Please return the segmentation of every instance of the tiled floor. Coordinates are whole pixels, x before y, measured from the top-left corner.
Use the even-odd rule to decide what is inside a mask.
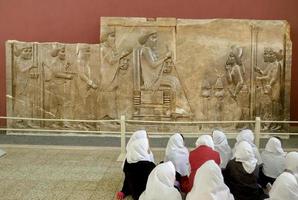
[[[121,188],[123,176],[121,169],[121,162],[116,161],[119,154],[119,149],[113,148],[67,148],[62,149],[49,147],[36,147],[32,146],[20,147],[0,147],[8,153],[4,157],[0,158],[0,200],[113,200],[116,192]],[[162,159],[163,151],[154,151],[156,161],[158,162]]]

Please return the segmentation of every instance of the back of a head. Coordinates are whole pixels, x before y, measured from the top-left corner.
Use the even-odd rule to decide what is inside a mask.
[[[236,160],[248,160],[253,157],[254,157],[254,153],[252,148],[250,144],[249,143],[245,141],[241,141],[237,146],[236,148],[235,155]]]
[[[135,139],[138,139],[147,138],[147,134],[146,130],[139,130],[135,132],[134,132],[132,136],[131,137]]]
[[[255,143],[254,142],[254,136],[253,132],[249,129],[243,129],[245,130],[241,130],[239,134],[237,135],[236,140],[238,142],[245,141],[251,144]]]
[[[298,200],[298,186],[297,181],[293,175],[289,173],[285,172],[284,172],[276,179],[269,193],[270,198],[267,200]]]
[[[194,185],[195,189],[197,188],[200,190],[204,189],[205,190],[210,190],[210,191],[219,184],[223,182],[223,178],[222,176],[220,167],[216,164],[214,160],[210,160],[208,161],[207,161],[197,170],[194,181]]]
[[[275,137],[271,137],[268,141],[265,147],[265,151],[269,152],[274,153],[284,154],[284,152],[281,145],[281,141]]]
[[[250,174],[255,170],[257,162],[255,155],[251,146],[248,142],[244,141],[242,141],[237,145],[235,153],[235,157],[237,162],[241,162],[243,167],[246,172]]]
[[[146,130],[137,130],[139,131],[135,131],[130,138],[127,144],[127,147],[133,142],[136,140],[141,139],[145,139],[147,138],[147,134]]]
[[[197,148],[198,147],[204,145],[209,147],[213,149],[214,149],[214,143],[212,137],[209,135],[203,135],[201,136],[197,139],[197,140],[195,144]]]
[[[285,163],[286,170],[288,170],[293,173],[297,176],[298,176],[298,152],[291,152],[287,154],[286,159],[286,165]]]
[[[171,136],[168,142],[166,147],[165,156],[166,158],[171,155],[176,155],[177,153],[178,152],[185,148],[184,143],[183,137],[179,133],[175,133],[175,134]]]
[[[129,163],[135,163],[141,161],[151,161],[150,155],[149,152],[149,143],[147,138],[143,138],[145,139],[139,139],[132,142],[130,144],[127,148],[127,152],[126,156],[128,164]]]
[[[173,187],[175,179],[175,168],[172,162],[170,161],[163,163],[158,165],[155,170],[156,172],[156,176],[160,182],[169,187]]]
[[[168,160],[168,162],[163,163],[156,166],[151,172],[148,178],[148,179],[145,191],[142,194],[139,199],[142,200],[161,200],[166,198],[170,200],[182,200],[181,195],[178,191],[178,190],[174,188],[175,176],[175,168],[172,162]]]
[[[171,136],[168,142],[168,145],[172,147],[183,148],[184,146],[184,141],[182,136],[180,135],[182,134],[176,133],[175,134]]]
[[[212,137],[215,145],[220,144],[225,141],[227,140],[226,136],[222,131],[218,130],[214,130],[212,134]]]
[[[223,176],[222,175],[221,170],[219,167],[213,160],[210,160],[206,162],[197,170],[194,181],[194,184],[191,190],[187,195],[186,200],[213,200],[217,199],[228,200],[234,200],[233,196],[230,192],[229,188],[224,184]]]

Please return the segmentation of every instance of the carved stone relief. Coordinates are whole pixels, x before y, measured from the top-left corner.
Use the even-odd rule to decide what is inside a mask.
[[[37,48],[36,44],[32,43],[19,43],[14,45],[14,50],[12,54],[12,70],[14,81],[12,85],[13,97],[14,97],[13,102],[14,112],[17,117],[21,116],[26,118],[39,117],[40,101],[39,103],[40,93],[40,70],[37,63]],[[16,120],[15,123],[15,127],[20,128],[27,127],[32,128],[37,127],[39,123],[31,121]]]
[[[124,114],[129,119],[156,120],[246,120],[253,119],[257,116],[267,120],[289,120],[289,102],[291,58],[291,42],[289,38],[289,25],[284,21],[240,20],[196,20],[165,18],[150,19],[142,18],[125,18],[103,17],[101,21],[101,40],[99,44],[79,44],[39,43],[8,41],[6,45],[7,57],[8,96],[12,98],[8,102],[8,116],[62,119],[115,119]],[[10,127],[45,127],[55,129],[63,128],[88,130],[99,128],[97,124],[60,122],[37,122],[21,120],[10,123]],[[276,131],[282,129],[281,125],[265,124],[262,128]],[[227,125],[228,128],[243,128],[244,126]]]

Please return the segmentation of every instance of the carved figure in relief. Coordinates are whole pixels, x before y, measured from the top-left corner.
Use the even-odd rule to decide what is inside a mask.
[[[268,96],[269,102],[261,102],[261,108],[263,108],[262,112],[265,113],[264,116],[265,119],[278,120],[278,118],[280,114],[281,104],[280,100],[281,82],[281,65],[277,57],[278,54],[271,48],[265,48],[263,58],[264,56],[264,62],[268,64],[265,68],[261,69],[261,68],[257,66],[255,67],[255,71],[260,75],[256,77],[256,80],[260,82],[261,87],[261,91],[263,95]],[[277,130],[281,128],[279,124],[274,124],[270,125],[268,124],[264,129],[270,128],[272,130]]]
[[[99,112],[99,118],[108,119],[114,119],[118,118],[117,105],[117,100],[116,91],[119,83],[117,77],[120,70],[126,70],[128,66],[128,61],[127,57],[131,51],[125,50],[121,52],[117,50],[115,42],[115,29],[108,29],[103,35],[101,39],[100,50],[100,92],[98,102],[101,106],[101,110]]]
[[[172,113],[179,114],[186,114],[190,112],[188,107],[187,100],[183,92],[179,79],[175,76],[171,74],[174,64],[172,58],[172,52],[168,51],[162,56],[158,54],[157,48],[158,36],[156,31],[151,31],[139,38],[139,42],[142,46],[135,52],[136,56],[135,60],[137,68],[139,68],[140,72],[136,74],[141,76],[140,86],[141,84],[144,90],[155,91],[159,89],[161,85],[168,86],[170,87],[173,94],[172,96],[175,100],[174,105],[172,109]]]
[[[70,108],[72,106],[69,104],[73,103],[73,99],[71,97],[71,81],[75,74],[71,68],[71,64],[65,60],[65,56],[66,58],[65,51],[65,47],[64,45],[60,47],[55,47],[51,54],[54,60],[48,67],[47,65],[48,76],[46,80],[48,82],[49,102],[48,101],[49,107],[49,113],[50,117],[58,119],[64,119],[62,118],[71,119],[73,114]],[[52,128],[58,128],[61,126],[68,128],[72,126],[67,122],[61,123],[63,122],[54,122],[50,124]]]
[[[36,86],[33,82],[38,79],[39,75],[37,71],[37,67],[33,61],[33,55],[32,46],[25,46],[20,48],[15,47],[14,55],[15,55],[14,69],[15,71],[14,73],[15,77],[13,85],[14,87],[14,100],[13,109],[16,117],[20,117],[31,118],[34,116],[34,98],[35,96],[34,91]],[[32,121],[26,120],[17,120],[15,125],[20,128],[27,127],[35,127]]]
[[[96,110],[95,108],[96,90],[98,86],[91,76],[92,74],[90,65],[90,61],[91,49],[89,45],[85,44],[78,44],[76,48],[77,61],[76,62],[76,68],[77,76],[75,81],[76,83],[76,100],[75,113],[76,119],[94,119],[95,117]],[[78,128],[85,128],[89,124],[80,123]]]
[[[222,78],[223,77],[222,75],[218,75],[216,82],[214,86],[214,96],[216,99],[216,120],[220,121],[223,120],[224,101],[225,93],[224,86]]]
[[[210,107],[210,101],[212,94],[212,88],[209,81],[206,79],[204,80],[203,80],[201,88],[201,96],[203,99],[203,101],[202,112],[204,116],[204,120],[210,120],[210,118],[209,114],[210,110],[209,111]]]
[[[241,61],[242,53],[242,49],[238,47],[234,46],[232,46],[232,49],[226,62],[226,67],[225,65],[226,73],[228,75],[226,75],[228,82],[232,84],[233,85],[232,89],[229,89],[232,99],[233,97],[236,101],[237,96],[245,83],[244,82],[244,75],[245,71]]]
[[[231,51],[226,62],[226,67],[225,65],[227,79],[231,86],[228,90],[231,96],[236,102],[238,106],[241,110],[240,120],[250,119],[249,118],[249,91],[245,81],[245,68],[242,62],[243,51],[242,48],[238,47],[234,45],[234,46],[231,47]]]

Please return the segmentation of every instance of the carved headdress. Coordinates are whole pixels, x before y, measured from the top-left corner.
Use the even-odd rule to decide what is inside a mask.
[[[242,48],[235,45],[234,44],[231,48],[231,53],[235,58],[237,65],[241,66],[242,64],[241,60],[243,53],[243,52]]]
[[[32,44],[28,45],[27,43],[22,43],[24,44],[19,44],[16,46],[15,44],[14,48],[15,46],[14,50],[14,54],[17,58],[18,57],[21,55],[22,51],[26,49],[30,49],[32,52]]]
[[[76,47],[76,55],[80,54],[79,53],[79,51],[84,50],[88,50],[86,49],[90,50],[90,46],[87,44],[82,43],[78,43]]]
[[[56,57],[58,54],[60,50],[64,49],[65,51],[65,45],[60,43],[55,43],[53,46],[53,51],[52,49],[51,55],[52,57]]]
[[[264,50],[264,52],[274,52],[273,48],[269,47],[265,47]]]
[[[153,30],[151,31],[150,31],[146,33],[142,36],[138,39],[140,40],[138,40],[141,45],[144,45],[148,39],[151,35],[157,34],[157,31]]]
[[[101,34],[100,42],[103,42],[101,43],[105,42],[110,34],[115,33],[115,28],[113,27],[107,27],[105,28],[104,28]]]
[[[283,56],[283,50],[281,48],[275,47],[277,48],[269,47],[265,47],[264,49],[264,53],[268,53],[273,55],[277,57],[276,58],[279,60],[282,60]]]

